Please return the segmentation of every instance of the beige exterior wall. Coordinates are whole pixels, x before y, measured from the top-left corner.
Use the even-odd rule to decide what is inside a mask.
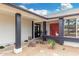
[[[22,34],[21,32],[22,38],[22,43],[24,40],[28,40],[28,37],[31,36],[32,36],[32,20],[26,18],[22,18],[22,22],[21,26],[22,24],[21,30]]]
[[[15,16],[12,16],[4,14],[0,14],[0,45],[4,45],[13,44],[15,43]],[[31,31],[32,25],[32,21],[26,18],[22,17],[21,24],[22,22],[21,27],[22,25],[21,33],[22,37],[21,41],[22,39],[22,43],[23,41],[28,39],[29,38],[27,37],[32,35],[32,29]]]
[[[16,17],[7,15],[1,14],[0,14],[0,45],[13,44],[15,41],[15,18]]]
[[[50,23],[48,22],[46,23],[47,35],[50,35]]]

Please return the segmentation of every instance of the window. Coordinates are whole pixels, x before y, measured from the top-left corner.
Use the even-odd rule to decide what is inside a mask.
[[[69,38],[69,36],[76,37],[76,19],[66,19],[68,20],[64,20],[64,36],[68,36]],[[79,32],[79,31],[78,30],[78,32]]]
[[[77,19],[77,37],[79,37],[79,19]]]

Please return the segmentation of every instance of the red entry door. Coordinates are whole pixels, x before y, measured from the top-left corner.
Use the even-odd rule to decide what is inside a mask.
[[[50,26],[50,35],[53,36],[58,36],[59,30],[59,24],[57,23],[51,23]]]

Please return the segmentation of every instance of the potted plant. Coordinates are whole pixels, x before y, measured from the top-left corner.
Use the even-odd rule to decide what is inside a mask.
[[[48,39],[48,44],[50,48],[54,48],[55,47],[55,43],[56,43],[54,40],[50,39]]]

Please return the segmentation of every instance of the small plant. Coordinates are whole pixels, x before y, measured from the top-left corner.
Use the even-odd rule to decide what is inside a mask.
[[[48,43],[50,46],[50,47],[54,48],[56,42],[54,40],[50,39],[49,38]]]
[[[0,46],[0,49],[6,48],[4,46]]]

